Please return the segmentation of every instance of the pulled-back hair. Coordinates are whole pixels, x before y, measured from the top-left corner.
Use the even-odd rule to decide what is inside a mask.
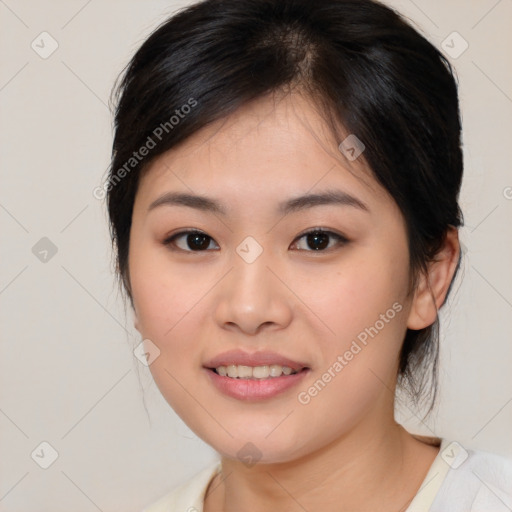
[[[119,78],[112,96],[115,105],[115,130],[109,178],[105,184],[117,275],[133,306],[128,267],[129,238],[134,201],[141,174],[152,160],[214,121],[224,118],[249,101],[280,91],[298,89],[314,101],[337,141],[342,141],[339,128],[356,135],[365,145],[364,159],[376,179],[395,200],[405,219],[409,246],[411,290],[441,247],[450,226],[459,227],[463,222],[458,200],[463,168],[460,134],[461,130],[457,86],[450,64],[440,52],[392,9],[371,0],[204,0],[180,11],[160,25],[140,47]],[[439,325],[437,319],[434,324],[421,330],[407,330],[399,359],[399,382],[414,398],[429,397],[433,406],[436,391]],[[146,146],[145,157],[134,158],[133,153]]]

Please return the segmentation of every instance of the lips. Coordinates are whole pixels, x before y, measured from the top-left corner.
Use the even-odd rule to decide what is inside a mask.
[[[286,366],[297,372],[309,367],[303,362],[293,360],[289,358],[273,352],[267,351],[256,352],[252,354],[238,350],[232,350],[220,354],[205,362],[203,366],[208,369],[214,369],[220,366],[239,365],[255,367],[257,366],[276,365]]]

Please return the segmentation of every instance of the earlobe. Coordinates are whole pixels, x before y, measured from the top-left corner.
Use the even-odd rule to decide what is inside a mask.
[[[135,308],[133,308],[133,324],[136,330],[140,333],[140,327],[138,317]]]
[[[420,275],[410,310],[407,326],[409,329],[416,330],[425,328],[433,324],[437,317],[438,310],[444,302],[455,274],[459,260],[460,248],[458,237],[458,231],[455,227],[450,227],[447,232],[442,247],[436,255],[434,260],[428,264],[427,272]]]

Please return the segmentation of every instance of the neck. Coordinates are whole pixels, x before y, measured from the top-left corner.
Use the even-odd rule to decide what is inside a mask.
[[[205,512],[237,512],[247,509],[246,504],[250,503],[251,512],[265,512],[270,509],[287,510],[322,510],[326,512],[336,512],[372,510],[405,510],[420,486],[439,449],[421,443],[391,419],[385,426],[381,422],[377,430],[374,424],[360,425],[351,432],[335,440],[317,451],[299,459],[284,463],[258,464],[249,468],[238,460],[222,458],[222,470],[217,482],[211,484],[205,503]]]

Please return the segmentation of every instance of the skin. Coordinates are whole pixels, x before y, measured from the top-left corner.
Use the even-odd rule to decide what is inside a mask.
[[[409,292],[409,258],[405,222],[395,202],[370,174],[362,156],[351,163],[344,158],[311,102],[296,93],[279,98],[265,97],[244,106],[229,117],[204,129],[153,161],[141,179],[134,206],[129,249],[129,269],[136,329],[159,348],[160,356],[149,366],[156,383],[168,403],[197,435],[221,454],[223,472],[211,482],[205,501],[205,512],[224,511],[313,510],[336,511],[403,511],[418,490],[439,449],[413,437],[394,421],[393,411],[399,350],[407,328],[418,329],[433,324],[455,270],[459,248],[456,230],[450,230],[440,253],[413,293]],[[299,386],[262,402],[245,402],[223,395],[212,385],[202,366],[206,360],[224,351],[239,348],[248,351],[271,350],[308,365],[311,370]],[[307,405],[298,402],[298,393],[308,389],[350,346],[357,335],[372,325],[397,302],[403,307]],[[277,204],[285,199],[328,189],[344,190],[364,203],[368,211],[348,205],[321,205],[284,215],[276,213]],[[149,204],[170,190],[214,197],[226,207],[227,216],[176,205],[163,205],[148,211]],[[164,244],[166,237],[187,229],[199,229],[212,238],[206,251],[192,251],[183,235],[173,248]],[[302,232],[319,227],[345,236],[349,241],[341,245],[332,237],[326,250],[316,252]],[[263,253],[249,265],[235,250],[248,235],[261,245]],[[249,441],[261,452],[258,463],[248,468],[236,454]]]

